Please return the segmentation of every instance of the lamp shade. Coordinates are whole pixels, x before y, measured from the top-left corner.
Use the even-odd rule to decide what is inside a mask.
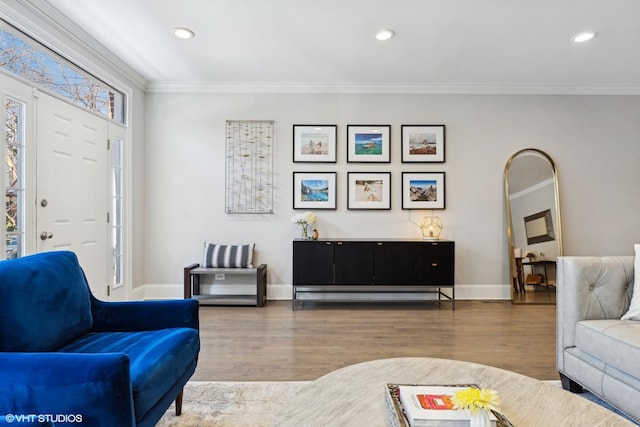
[[[443,227],[443,223],[438,216],[424,216],[420,224],[420,228],[422,233],[422,238],[425,240],[438,240],[442,231]]]

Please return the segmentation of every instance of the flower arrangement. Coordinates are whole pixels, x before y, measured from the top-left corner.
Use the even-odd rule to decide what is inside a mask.
[[[471,425],[490,425],[489,414],[490,411],[499,412],[499,405],[501,401],[497,391],[492,389],[482,389],[470,387],[463,390],[456,391],[453,397],[454,409],[468,409],[471,414],[472,421]]]
[[[302,230],[302,239],[309,239],[308,232],[308,225],[317,223],[317,215],[312,212],[308,211],[301,214],[297,214],[292,217],[291,220],[292,223],[296,223],[300,225]]]

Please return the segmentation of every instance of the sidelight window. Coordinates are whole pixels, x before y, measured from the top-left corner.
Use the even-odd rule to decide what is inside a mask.
[[[5,123],[5,258],[10,259],[22,256],[24,252],[23,244],[24,240],[24,162],[25,140],[24,130],[25,104],[8,97],[4,99]]]
[[[123,241],[123,141],[117,137],[110,140],[112,156],[112,181],[111,185],[112,191],[112,202],[111,210],[113,218],[111,218],[111,228],[112,234],[111,239],[113,259],[113,287],[116,288],[123,285],[123,250],[122,252]]]

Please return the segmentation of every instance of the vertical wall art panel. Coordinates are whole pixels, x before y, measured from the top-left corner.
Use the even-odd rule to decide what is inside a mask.
[[[226,213],[273,213],[273,171],[274,121],[228,120],[226,124]]]

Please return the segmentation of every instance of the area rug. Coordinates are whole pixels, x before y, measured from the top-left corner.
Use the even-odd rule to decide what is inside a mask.
[[[607,409],[617,414],[631,422],[637,425],[640,425],[638,422],[620,411],[616,408],[605,401],[601,399],[596,395],[590,392],[586,391],[577,395],[582,397]],[[556,380],[552,381],[544,381],[547,383],[558,387],[562,387],[560,380]]]
[[[305,381],[285,382],[204,382],[192,381],[185,385],[182,414],[179,418],[175,416],[175,409],[173,404],[159,422],[156,427],[212,427],[216,426],[235,427],[268,427],[272,426],[281,407],[303,386],[309,383]],[[617,410],[590,393],[586,392],[579,395],[621,415]],[[560,387],[560,381],[545,381],[549,384]]]
[[[210,427],[215,426],[236,427],[263,427],[272,426],[281,406],[286,402],[304,385],[308,383],[304,381],[290,382],[204,382],[190,381],[184,388],[182,415],[175,417],[175,409],[173,404],[158,423],[156,427]]]

